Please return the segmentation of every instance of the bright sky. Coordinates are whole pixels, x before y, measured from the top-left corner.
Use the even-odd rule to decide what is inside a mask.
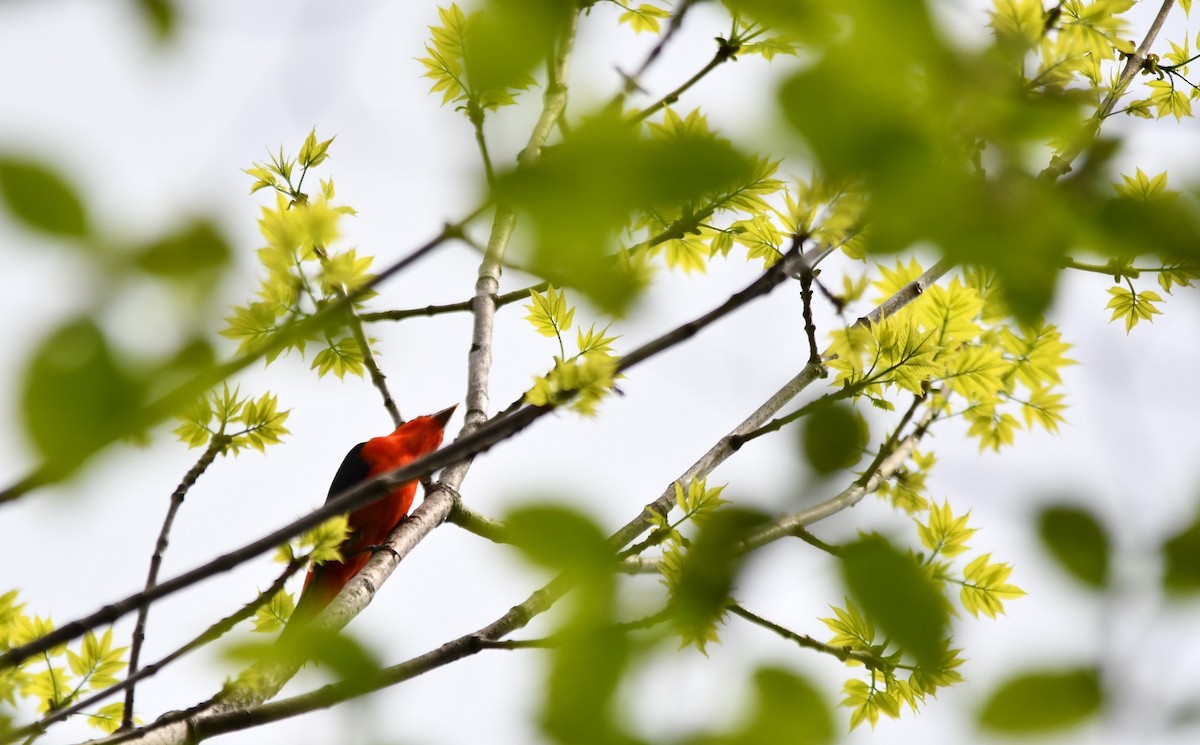
[[[163,49],[152,44],[127,3],[62,1],[0,3],[0,150],[49,159],[82,185],[98,224],[116,239],[147,238],[190,215],[214,214],[235,245],[239,267],[204,315],[184,318],[168,298],[140,289],[121,289],[103,320],[134,350],[150,350],[192,327],[216,329],[223,311],[252,292],[258,203],[242,170],[281,144],[294,153],[310,128],[337,138],[321,174],[336,178],[339,198],[359,211],[346,225],[346,241],[385,266],[473,208],[479,193],[475,145],[466,119],[429,96],[417,61],[436,11],[428,4],[361,2],[336,11],[326,2],[188,2],[180,38]],[[1022,434],[1010,453],[981,455],[956,422],[936,429],[930,496],[972,511],[976,546],[1017,565],[1013,580],[1030,593],[997,622],[965,620],[958,626],[971,684],[947,690],[920,715],[853,734],[850,743],[990,743],[971,728],[970,715],[999,676],[1046,660],[1078,663],[1100,656],[1113,665],[1129,703],[1070,742],[1191,742],[1195,735],[1159,733],[1164,703],[1193,695],[1200,677],[1196,606],[1162,608],[1142,588],[1154,585],[1157,568],[1144,549],[1190,518],[1197,492],[1196,372],[1200,367],[1200,303],[1194,291],[1169,298],[1163,316],[1127,334],[1108,322],[1106,277],[1067,276],[1052,314],[1081,364],[1067,371],[1071,422],[1056,436]],[[795,292],[781,291],[635,371],[594,422],[561,413],[477,460],[463,488],[464,500],[488,515],[538,499],[565,499],[612,529],[624,523],[800,368],[804,359]],[[30,608],[61,623],[140,588],[168,496],[198,455],[164,435],[147,448],[114,447],[73,482],[0,509],[0,591],[18,586]],[[374,389],[362,380],[320,380],[294,357],[238,378],[245,392],[273,391],[292,412],[285,446],[219,461],[192,491],[181,513],[163,571],[170,577],[281,525],[323,500],[328,482],[350,445],[391,429]],[[541,652],[487,652],[353,704],[221,739],[228,743],[537,742],[528,722],[544,668]],[[392,665],[494,620],[541,583],[515,554],[447,525],[409,557],[351,629]],[[69,248],[42,243],[0,220],[0,317],[6,319],[0,378],[0,481],[8,482],[31,465],[15,394],[24,361],[43,334],[113,290],[100,278],[83,276]],[[747,670],[768,661],[794,666],[819,679],[833,702],[846,675],[838,662],[792,648],[761,630],[734,623],[707,660],[692,651],[664,653],[621,695],[633,714],[662,736],[730,718],[743,705]],[[435,411],[463,398],[469,318],[459,315],[371,328],[405,416]],[[1130,589],[1107,603],[1082,593],[1043,556],[1029,527],[1036,500],[1050,496],[1079,501],[1102,515],[1121,549],[1117,570]],[[763,554],[764,569],[737,593],[748,607],[799,632],[827,635],[816,619],[841,598],[829,560],[804,545],[776,545]],[[810,484],[787,433],[749,445],[709,479],[737,501],[798,507],[817,502],[845,484]],[[277,568],[263,559],[153,606],[144,660],[155,660],[268,585]],[[759,269],[734,257],[700,277],[671,276],[616,329],[626,350],[712,307],[753,278]],[[705,105],[715,126],[766,142],[779,136],[778,123],[755,115],[772,97],[767,63],[749,58],[726,66],[679,105]],[[604,97],[650,40],[598,30],[615,19],[615,6],[598,5],[587,20],[575,66],[572,112]],[[456,244],[383,286],[372,310],[465,300],[473,289],[478,255]],[[517,397],[558,350],[510,306],[499,314],[491,400],[498,409]],[[209,698],[234,668],[207,652],[187,659],[139,689],[139,712],[147,718]],[[1141,122],[1145,134],[1119,162],[1154,173],[1196,166],[1196,122]],[[693,73],[711,53],[710,38],[725,31],[716,9],[700,6],[684,27],[692,49],[672,49],[645,84],[659,94]],[[905,521],[870,501],[815,528],[822,537],[838,541],[865,527],[910,537]],[[502,115],[489,135],[497,163],[511,162],[527,134],[532,109]],[[67,724],[44,741],[69,742],[89,736],[82,725]],[[530,279],[510,272],[501,291],[523,287]],[[293,696],[319,677],[306,675],[284,690]],[[517,637],[536,636],[552,627],[542,622]],[[954,22],[984,20],[964,9]],[[807,175],[808,166],[792,163],[789,175]],[[582,305],[576,322],[596,318]],[[132,620],[115,627],[127,639]]]

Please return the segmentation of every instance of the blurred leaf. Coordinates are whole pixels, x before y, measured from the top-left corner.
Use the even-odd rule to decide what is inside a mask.
[[[51,470],[62,476],[74,469],[96,451],[129,431],[133,423],[132,416],[140,408],[141,386],[120,368],[101,330],[89,319],[78,319],[69,322],[47,337],[35,353],[26,371],[23,389],[22,411],[29,436]]]
[[[178,11],[174,0],[135,0],[135,4],[143,19],[159,41],[169,40],[175,33],[177,28]]]
[[[1080,668],[1072,670],[1027,672],[1013,678],[1001,685],[993,694],[978,715],[979,723],[985,728],[1009,735],[1024,735],[1068,728],[1079,724],[1098,710],[1103,699],[1098,673],[1094,668]]]
[[[1060,505],[1046,508],[1039,517],[1039,532],[1044,545],[1075,578],[1095,588],[1102,588],[1107,584],[1109,567],[1109,539],[1103,527],[1090,512],[1079,507]]]
[[[835,731],[830,706],[820,691],[807,680],[786,669],[765,666],[755,672],[754,681],[758,698],[753,718],[743,730],[727,741],[732,745],[761,745],[767,743],[787,743],[791,745],[820,745],[835,741]]]
[[[574,286],[607,312],[620,312],[639,288],[635,273],[618,261],[616,236],[635,212],[682,205],[724,185],[732,184],[749,173],[749,163],[727,143],[711,136],[683,135],[666,140],[640,138],[635,130],[615,115],[607,114],[583,122],[562,144],[546,149],[539,162],[500,175],[496,198],[530,214],[537,237],[529,262],[533,271],[560,286]]]
[[[59,174],[44,164],[0,154],[0,195],[10,213],[29,228],[65,237],[82,238],[88,233],[88,220],[84,206],[76,190]]]
[[[574,572],[580,581],[573,597],[575,601],[569,616],[554,636],[555,644],[546,688],[547,694],[542,713],[542,726],[558,742],[578,744],[621,742],[614,720],[612,701],[628,657],[626,634],[613,624],[615,587],[613,572],[614,554],[604,535],[593,521],[574,511],[552,506],[531,506],[512,511],[505,520],[513,543],[535,561],[550,567]]]
[[[614,718],[613,699],[629,657],[627,633],[613,626],[609,617],[585,612],[577,612],[556,637],[560,642],[554,651],[546,688],[547,693],[542,713],[542,726],[556,741],[571,745],[583,745],[630,742],[622,736]]]
[[[868,440],[868,429],[865,421],[851,405],[840,402],[817,406],[804,420],[802,441],[805,458],[818,474],[825,475],[850,468],[859,461]]]
[[[710,514],[682,559],[678,572],[665,575],[671,598],[672,621],[685,644],[694,643],[703,653],[706,642],[716,638],[715,628],[725,614],[725,608],[734,589],[735,581],[744,554],[739,544],[755,529],[768,521],[763,514],[740,508],[728,507]]]
[[[1200,591],[1200,513],[1196,519],[1187,527],[1165,542],[1163,548],[1164,571],[1163,582],[1164,588],[1169,591],[1181,593],[1194,593]]]
[[[725,4],[732,10],[747,16],[775,30],[784,31],[802,41],[820,44],[837,37],[839,30],[838,18],[833,14],[844,4],[827,0],[806,0],[802,3],[795,0],[725,0]]]
[[[1030,321],[1048,306],[1066,248],[1097,233],[1057,184],[1030,172],[1030,154],[1050,141],[1065,141],[1080,129],[1080,106],[1067,94],[1033,94],[1011,67],[992,55],[972,56],[953,49],[938,35],[924,2],[905,0],[894,3],[846,3],[847,30],[817,64],[787,80],[780,93],[785,114],[832,178],[860,179],[869,195],[865,219],[872,227],[865,244],[872,251],[894,252],[921,241],[935,242],[954,262],[994,266],[1004,283],[1013,314]],[[1081,170],[1072,177],[1072,188],[1080,189],[1096,182],[1098,174]],[[986,147],[990,157],[986,172],[976,160],[980,147]]]
[[[939,661],[948,631],[948,605],[940,591],[910,553],[896,549],[884,538],[872,534],[842,548],[842,575],[849,591],[867,617],[872,621],[902,649],[912,654],[921,667],[935,667]]]
[[[571,14],[577,12],[576,4],[567,0],[489,0],[479,12],[471,15],[467,20],[464,62],[468,78],[475,93],[485,97],[493,96],[509,88],[518,86],[539,61],[553,57],[555,45]]]
[[[379,671],[380,665],[377,656],[356,639],[341,632],[314,627],[310,624],[293,624],[272,643],[253,642],[230,645],[226,652],[229,657],[243,663],[251,663],[263,660],[284,661],[303,659],[325,666],[341,680],[353,680],[368,677]]]
[[[192,223],[177,232],[153,242],[139,253],[135,260],[137,265],[146,272],[165,277],[183,279],[193,278],[199,273],[221,268],[228,262],[231,252],[229,245],[213,223],[203,220]]]
[[[522,507],[509,514],[505,521],[513,544],[535,562],[554,569],[576,570],[589,575],[608,576],[615,562],[614,554],[604,535],[594,522],[578,512],[552,505]]]

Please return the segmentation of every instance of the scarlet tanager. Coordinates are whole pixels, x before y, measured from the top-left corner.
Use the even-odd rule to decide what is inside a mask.
[[[368,563],[373,548],[382,544],[396,526],[408,513],[413,503],[418,481],[414,479],[401,484],[384,497],[351,512],[348,519],[349,532],[339,549],[343,561],[324,563],[313,567],[309,572],[289,624],[310,620],[321,612],[337,595],[344,585]],[[434,414],[417,417],[403,424],[388,435],[374,438],[355,446],[345,457],[331,484],[327,499],[378,475],[404,466],[436,450],[442,441],[445,426],[457,406],[452,406]]]

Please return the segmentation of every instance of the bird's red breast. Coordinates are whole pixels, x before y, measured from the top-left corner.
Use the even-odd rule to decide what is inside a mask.
[[[396,526],[410,511],[418,482],[414,479],[402,483],[385,496],[349,513],[349,534],[339,548],[343,561],[329,562],[311,568],[292,618],[306,620],[316,616],[369,561],[372,547],[382,544]],[[435,414],[417,417],[403,424],[387,435],[374,438],[356,446],[347,454],[330,487],[328,498],[381,474],[401,468],[437,449],[442,441],[445,427],[456,406],[452,406]]]

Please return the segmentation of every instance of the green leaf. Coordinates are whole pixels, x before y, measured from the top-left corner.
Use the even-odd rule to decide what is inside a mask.
[[[547,288],[545,296],[532,288],[530,292],[532,303],[523,307],[531,312],[525,317],[541,335],[553,338],[557,337],[561,338],[561,333],[569,329],[572,324],[575,308],[567,304],[564,291],[556,290],[552,284]]]
[[[299,545],[308,551],[314,564],[320,564],[326,562],[340,562],[344,558],[340,552],[340,547],[349,534],[349,528],[348,515],[343,514],[329,519],[303,534],[299,539]]]
[[[141,404],[142,387],[120,367],[102,331],[89,318],[67,322],[41,343],[26,371],[23,389],[22,411],[28,435],[52,471],[64,476],[95,452],[117,438],[129,433]]]
[[[1110,559],[1110,543],[1104,528],[1090,512],[1079,507],[1059,505],[1049,507],[1042,511],[1039,517],[1039,531],[1042,542],[1050,553],[1056,557],[1065,569],[1077,579],[1097,589],[1103,588],[1107,584]]]
[[[723,618],[744,554],[740,547],[741,543],[753,530],[766,522],[765,515],[742,508],[726,508],[710,515],[682,559],[677,573],[665,574],[665,581],[671,596],[670,609],[672,622],[684,645],[693,643],[704,653],[707,641],[716,640],[716,628]]]
[[[600,528],[591,520],[578,513],[561,507],[536,505],[521,508],[510,513],[505,520],[513,543],[531,559],[550,568],[569,571],[579,583],[571,613],[555,636],[556,643],[546,686],[548,692],[541,716],[542,728],[557,741],[585,744],[619,742],[612,702],[628,656],[627,635],[613,624],[615,584],[612,571],[615,560],[613,550]]]
[[[104,706],[87,716],[87,721],[89,725],[108,734],[114,733],[120,726],[123,720],[125,704],[122,700]],[[134,722],[140,722],[136,717]]]
[[[975,616],[982,614],[992,618],[1003,612],[1003,601],[1018,598],[1026,594],[1022,589],[1007,582],[1012,570],[1011,564],[990,562],[991,553],[980,555],[964,568],[964,578],[960,599],[966,609]]]
[[[693,135],[665,140],[648,139],[613,112],[582,122],[561,144],[546,149],[539,161],[497,176],[496,198],[530,214],[536,237],[529,260],[533,271],[560,286],[574,286],[607,312],[621,312],[639,288],[639,275],[618,252],[618,235],[635,213],[653,210],[682,210],[682,205],[716,189],[736,183],[749,172],[749,163],[726,142],[710,136]]]
[[[850,404],[836,402],[831,404],[818,406],[804,420],[802,442],[805,457],[817,473],[824,475],[850,468],[860,460],[868,439],[868,429],[865,421]]]
[[[349,374],[361,377],[365,374],[365,370],[363,353],[357,342],[352,336],[348,336],[334,342],[332,341],[314,357],[311,367],[317,371],[320,378],[332,371],[340,379]]]
[[[1200,514],[1196,519],[1187,527],[1166,541],[1163,546],[1164,573],[1162,586],[1169,591],[1179,593],[1193,593],[1200,592]]]
[[[835,728],[829,704],[819,689],[810,682],[791,671],[775,667],[762,667],[755,671],[754,678],[756,705],[751,719],[745,728],[728,740],[730,745],[761,745],[765,743],[787,743],[791,745],[819,745],[835,742]]]
[[[834,606],[830,606],[837,618],[825,618],[819,619],[836,634],[829,642],[830,646],[847,647],[862,650],[868,649],[874,644],[876,632],[873,623],[863,615],[850,598],[844,598],[845,610]]]
[[[284,590],[280,590],[271,598],[269,602],[257,609],[253,621],[253,633],[270,633],[280,630],[294,612],[295,604],[292,595]]]
[[[178,12],[174,0],[135,0],[136,5],[146,24],[155,35],[159,41],[166,41],[173,36],[177,28]]]
[[[1141,319],[1153,322],[1153,316],[1162,313],[1154,304],[1162,301],[1162,297],[1152,290],[1145,290],[1138,292],[1118,285],[1107,290],[1112,297],[1106,307],[1114,310],[1110,322],[1124,317],[1127,335]]]
[[[948,629],[948,606],[940,591],[910,553],[896,549],[885,539],[879,536],[868,536],[842,548],[842,574],[847,587],[868,618],[872,620],[900,647],[913,655],[920,666],[934,666],[940,659]]]
[[[473,92],[484,97],[495,96],[510,88],[520,86],[531,70],[553,50],[571,15],[578,11],[575,3],[568,0],[488,0],[482,9],[467,19],[465,35],[464,65]]]
[[[231,250],[226,240],[213,223],[201,219],[172,234],[166,236],[149,245],[136,256],[135,263],[146,272],[160,276],[181,279],[192,279],[199,273],[219,269],[227,263],[231,255]]]
[[[934,505],[929,510],[929,521],[927,525],[917,522],[919,536],[924,546],[934,554],[949,558],[959,555],[968,549],[966,542],[977,530],[966,526],[970,514],[954,517],[949,504],[946,500],[941,507]]]
[[[606,575],[615,561],[613,553],[599,527],[591,520],[577,512],[563,508],[546,505],[525,507],[510,513],[506,520],[512,543],[520,549],[531,559],[542,565],[555,569],[570,569],[588,574]]]
[[[311,168],[318,165],[328,158],[327,152],[334,138],[319,142],[315,133],[315,128],[313,128],[304,142],[297,158],[300,165],[306,168]]]
[[[1069,728],[1079,724],[1099,710],[1102,700],[1102,692],[1098,672],[1093,668],[1080,668],[1071,670],[1026,672],[1007,681],[994,692],[977,716],[982,727],[1001,733],[1012,735],[1025,735]]]
[[[313,661],[334,673],[340,680],[351,681],[369,678],[381,669],[377,656],[359,641],[341,632],[314,627],[310,624],[299,624],[288,627],[288,632],[271,643],[254,642],[231,645],[226,652],[230,658],[243,662],[257,662],[263,660],[291,661],[298,658]]]
[[[619,16],[618,23],[627,24],[637,33],[648,32],[656,34],[661,32],[661,27],[659,21],[670,17],[670,11],[650,4],[643,3],[634,8],[627,6],[627,10]]]
[[[54,235],[71,238],[83,238],[89,233],[88,221],[85,209],[76,189],[59,174],[46,165],[29,160],[0,154],[0,196],[11,214],[27,227]]]

